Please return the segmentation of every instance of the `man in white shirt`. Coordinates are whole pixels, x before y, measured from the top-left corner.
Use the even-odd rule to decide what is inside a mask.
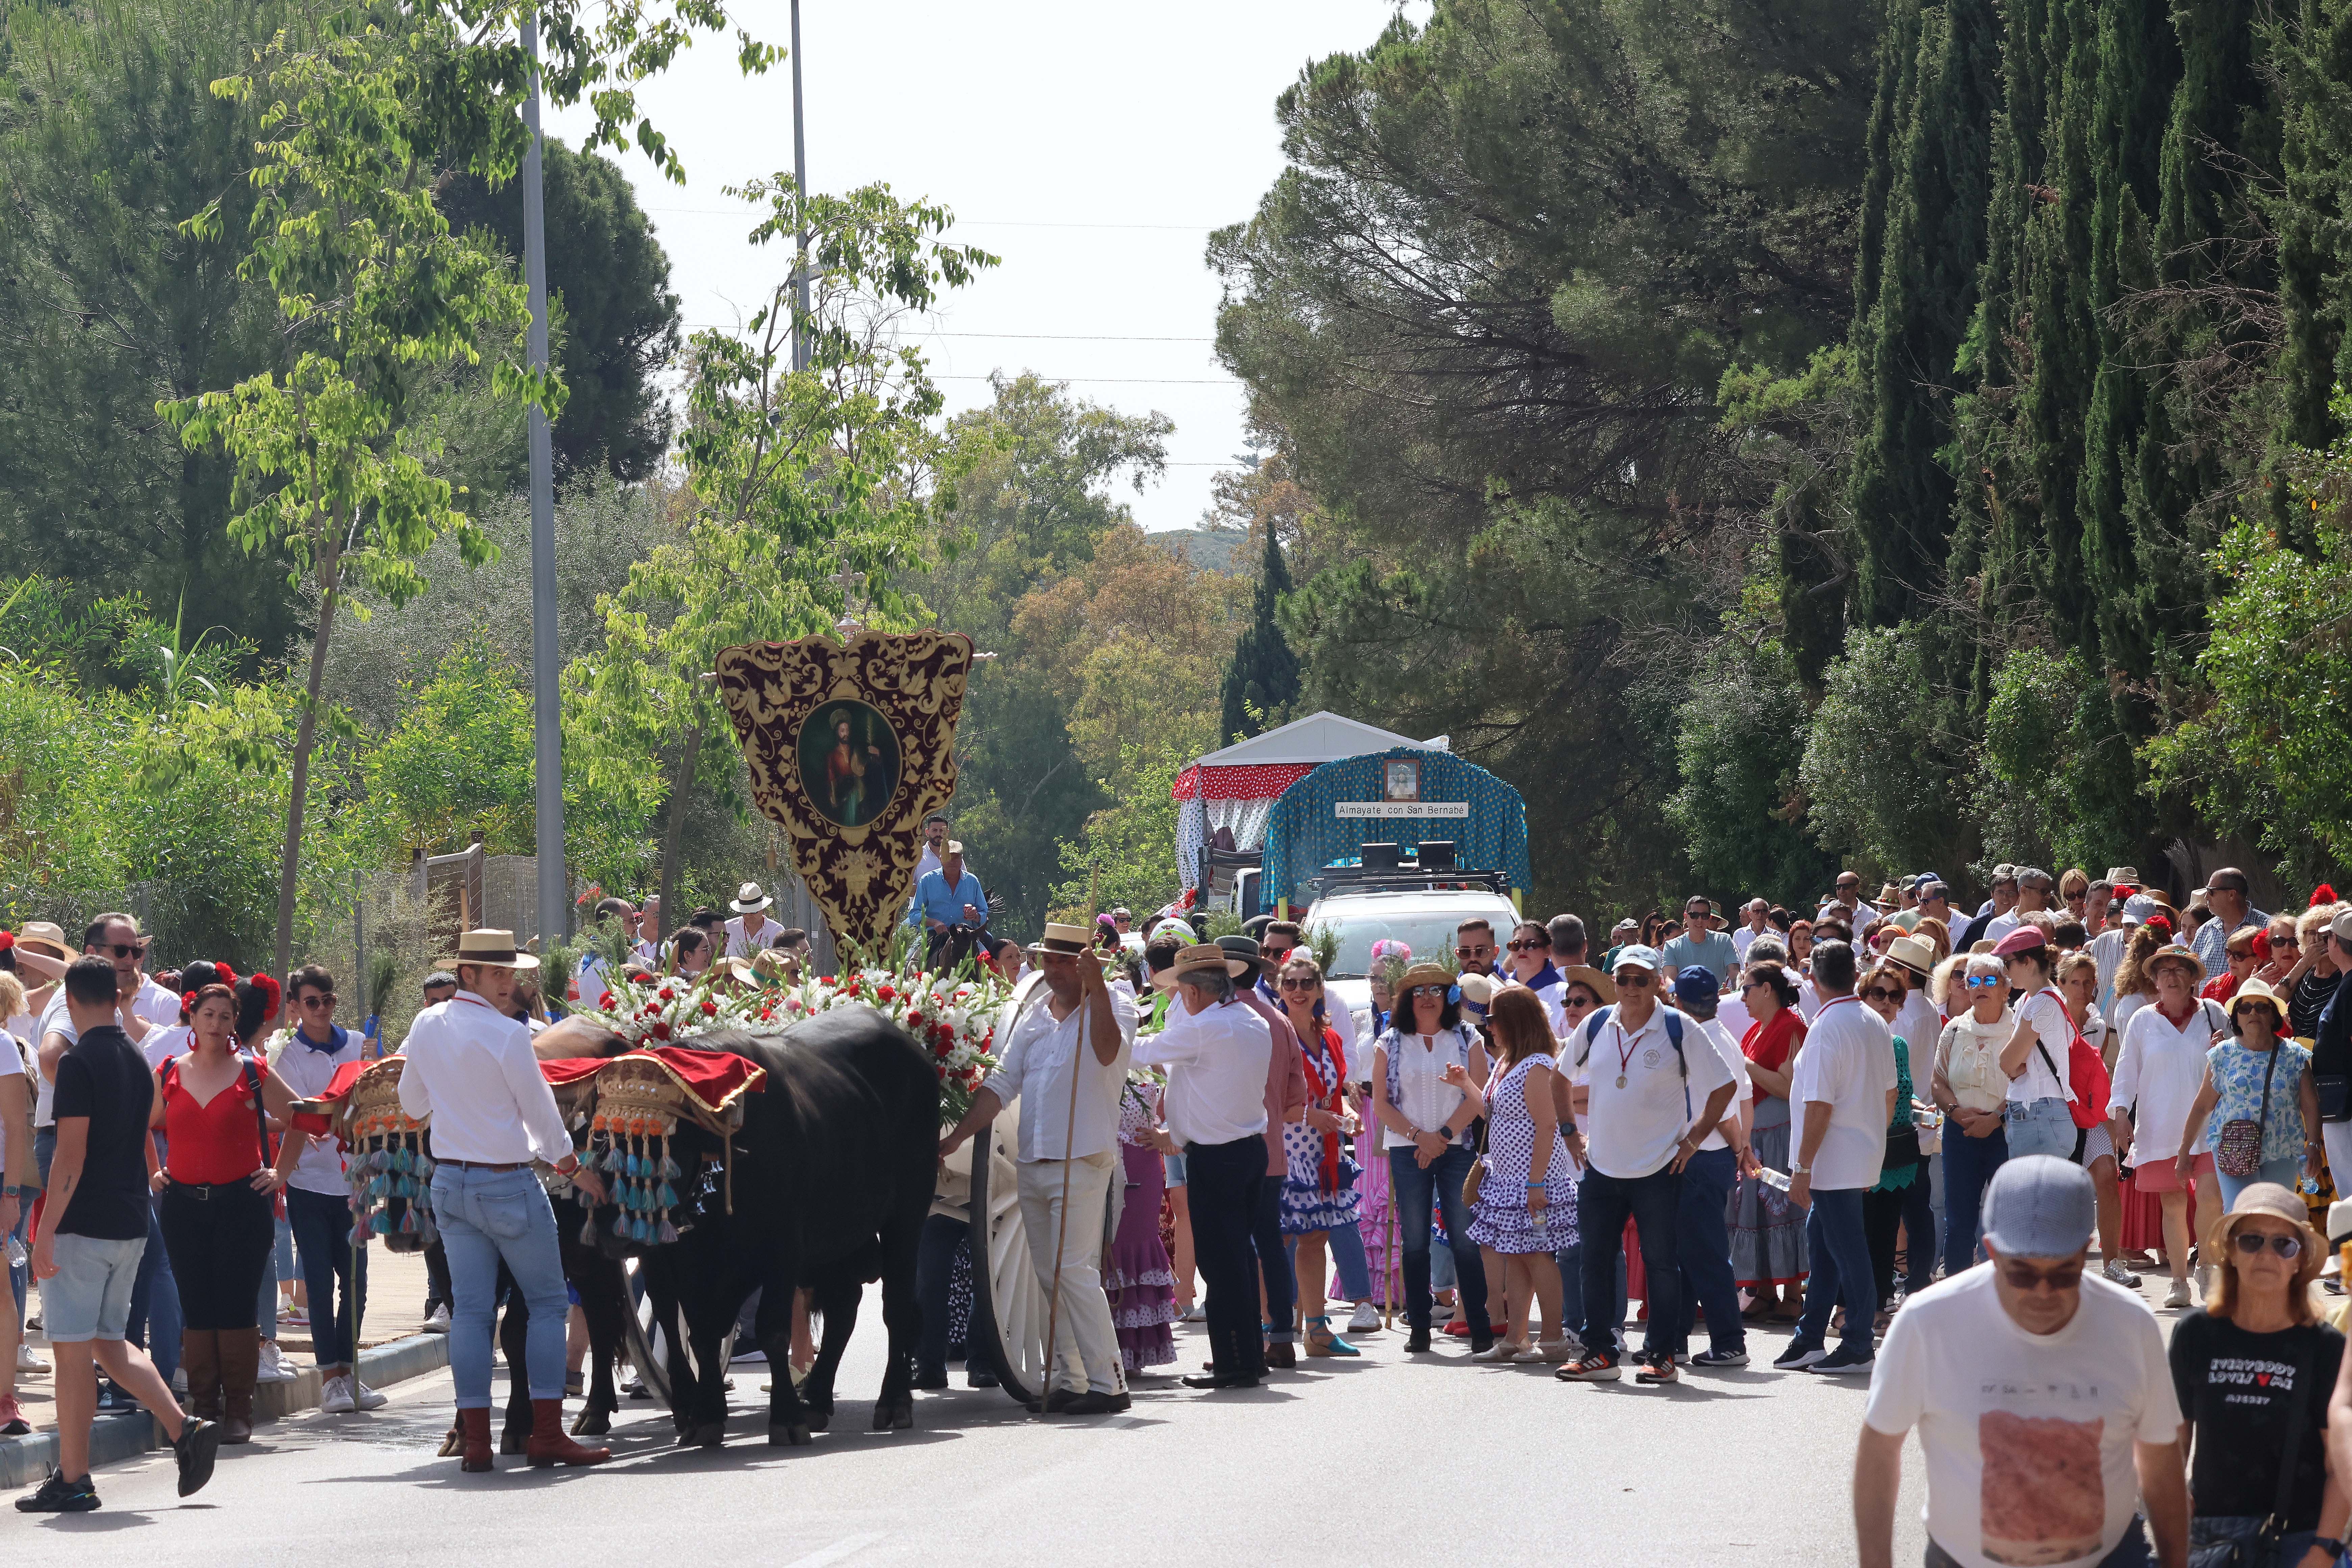
[[[635,958],[649,970],[659,969],[661,899],[657,894],[649,897],[643,902],[638,918],[637,939],[632,950]]]
[[[1085,927],[1049,923],[1034,948],[1044,983],[1014,996],[997,1026],[1001,1065],[975,1093],[964,1118],[940,1141],[942,1161],[1009,1103],[1021,1105],[1015,1159],[1024,1226],[1041,1289],[1054,1296],[1057,1258],[1060,1264],[1056,1363],[1040,1407],[1048,1414],[1100,1415],[1129,1407],[1117,1334],[1099,1269],[1108,1190],[1122,1163],[1118,1142],[1118,1101],[1135,1040],[1137,1016],[1131,998],[1108,985]]]
[[[1791,1168],[1790,1202],[1809,1208],[1807,1238],[1811,1271],[1797,1331],[1774,1366],[1838,1373],[1867,1372],[1873,1363],[1874,1323],[1879,1306],[1862,1215],[1862,1195],[1880,1176],[1897,1079],[1890,1033],[1883,1019],[1853,995],[1858,963],[1853,947],[1832,939],[1813,948],[1811,974],[1823,1001],[1797,1058],[1789,1099],[1802,1118]],[[1832,1309],[1842,1300],[1845,1310],[1844,1341],[1834,1353],[1824,1350]]]
[[[1254,966],[1211,942],[1180,949],[1174,963],[1177,994],[1161,1031],[1137,1045],[1135,1061],[1171,1068],[1164,1105],[1167,1132],[1184,1148],[1196,1265],[1208,1290],[1205,1306],[1213,1373],[1182,1378],[1187,1386],[1218,1389],[1255,1387],[1266,1370],[1259,1305],[1259,1268],[1250,1235],[1268,1163],[1266,1090],[1273,1054],[1273,1033],[1265,1020],[1238,998],[1234,980]]]
[[[2055,880],[2046,870],[2026,865],[2016,869],[2017,900],[2010,909],[1995,915],[1987,924],[1980,940],[1989,940],[1997,943],[2021,925],[2023,915],[2050,910]]]
[[[503,1260],[529,1307],[527,1375],[535,1418],[528,1449],[532,1463],[595,1464],[611,1458],[609,1448],[587,1449],[571,1441],[562,1426],[568,1296],[552,1211],[531,1162],[543,1159],[596,1204],[605,1200],[601,1179],[582,1164],[531,1049],[530,1030],[509,1014],[517,973],[537,969],[537,959],[517,950],[511,931],[484,929],[464,933],[457,954],[441,962],[457,975],[457,995],[418,1014],[404,1044],[399,1098],[403,1111],[415,1121],[432,1119],[434,1210],[449,1264],[454,1301],[448,1344],[462,1437],[461,1470],[484,1473],[494,1468],[490,1444],[491,1336],[499,1265]]]
[[[1676,1222],[1676,1254],[1682,1278],[1682,1309],[1673,1349],[1677,1355],[1685,1350],[1698,1310],[1705,1310],[1711,1346],[1689,1359],[1695,1368],[1729,1368],[1748,1365],[1738,1288],[1730,1258],[1727,1212],[1731,1191],[1739,1175],[1756,1167],[1748,1142],[1753,1093],[1741,1049],[1717,1020],[1718,988],[1710,970],[1693,964],[1675,976],[1675,1006],[1696,1024],[1696,1040],[1685,1039],[1686,1049],[1703,1040],[1735,1077],[1735,1090],[1722,1121],[1709,1131],[1683,1170]]]
[[[312,1342],[322,1386],[321,1411],[331,1415],[381,1407],[387,1399],[359,1380],[352,1341],[366,1301],[365,1248],[354,1255],[345,1160],[335,1139],[321,1135],[311,1138],[285,1184],[285,1205],[308,1292]],[[273,1068],[298,1100],[323,1098],[341,1068],[362,1059],[364,1038],[334,1022],[338,1000],[331,973],[315,963],[296,970],[288,987],[295,1020]]]
[[[926,817],[923,825],[924,850],[916,868],[915,880],[919,883],[925,874],[941,868],[948,837],[948,819],[944,812],[935,811]]]
[[[2182,1418],[2160,1326],[2139,1296],[2084,1272],[2097,1203],[2090,1176],[2066,1160],[2034,1154],[2011,1160],[1994,1174],[1984,1197],[1986,1265],[1968,1269],[1908,1300],[1890,1327],[1869,1394],[1855,1464],[1853,1492],[1860,1568],[1890,1568],[1904,1436],[1916,1426],[1926,1463],[1928,1561],[1978,1568],[2026,1564],[2149,1563],[2142,1515],[2155,1538],[2155,1560],[2170,1566],[2187,1563],[2190,1508],[2180,1451]]]
[[[1731,933],[1738,958],[1744,963],[1749,947],[1756,938],[1770,929],[1769,924],[1769,902],[1759,897],[1750,900],[1742,909],[1742,924]]]
[[[1701,1037],[1697,1022],[1664,1005],[1663,962],[1656,950],[1634,943],[1615,953],[1616,1004],[1595,1012],[1561,1047],[1578,1124],[1586,1141],[1589,1169],[1578,1185],[1578,1228],[1582,1240],[1583,1358],[1558,1371],[1563,1381],[1614,1381],[1622,1375],[1610,1322],[1626,1219],[1635,1222],[1651,1294],[1640,1384],[1668,1384],[1676,1378],[1671,1343],[1682,1310],[1675,1238],[1682,1173],[1696,1152],[1724,1118],[1738,1086],[1733,1071]]]
[[[736,917],[724,921],[725,947],[722,958],[753,956],[771,943],[780,928],[764,915],[773,900],[755,882],[741,883],[736,899],[730,906]]]

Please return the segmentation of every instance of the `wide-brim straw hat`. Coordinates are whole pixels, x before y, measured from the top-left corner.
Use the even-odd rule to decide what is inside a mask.
[[[462,965],[501,967],[529,972],[539,968],[539,959],[517,948],[512,931],[484,928],[467,931],[462,934],[456,955],[436,960],[436,966],[453,971]]]
[[[1162,973],[1172,975],[1176,984],[1186,974],[1221,969],[1229,977],[1237,979],[1249,971],[1250,964],[1232,958],[1224,948],[1213,942],[1205,942],[1180,948],[1171,969]]]
[[[1904,969],[1924,981],[1929,978],[1935,966],[1934,950],[1928,942],[1915,936],[1898,936],[1889,943],[1884,954],[1885,960]]]
[[[1559,966],[1559,971],[1564,983],[1581,983],[1592,990],[1603,1005],[1613,1005],[1617,999],[1613,978],[1597,968],[1582,964]]]
[[[1034,958],[1056,955],[1075,957],[1090,954],[1093,945],[1093,932],[1090,927],[1059,922],[1047,922],[1038,942],[1027,946],[1024,951]]]
[[[2287,1016],[2285,1004],[2280,994],[2268,984],[2258,978],[2249,978],[2232,994],[2227,1005],[2230,1016],[2234,1023],[2239,1012],[2250,1002],[2266,1004],[2273,1011],[2274,1024],[2283,1024]]]
[[[2234,1234],[2243,1220],[2257,1215],[2282,1220],[2294,1226],[2304,1247],[2295,1261],[2298,1269],[2291,1289],[2305,1289],[2317,1279],[2326,1261],[2328,1249],[2309,1222],[2307,1207],[2299,1194],[2275,1183],[2254,1182],[2240,1191],[2236,1200],[2216,1226],[2215,1244],[2221,1259],[2235,1261]],[[2334,1210],[2330,1211],[2330,1228],[2334,1229]]]
[[[736,900],[729,906],[738,914],[763,911],[772,904],[772,898],[766,894],[757,882],[747,882],[740,885]]]
[[[2157,949],[2143,963],[2143,972],[2151,975],[2159,965],[2168,963],[2186,966],[2192,971],[2191,987],[2203,984],[2207,973],[2203,961],[2192,950],[2177,944],[2168,944]]]
[[[1392,994],[1401,1003],[1405,993],[1415,987],[1433,984],[1444,990],[1452,988],[1456,983],[1456,975],[1433,962],[1423,961],[1411,965],[1393,984]]]
[[[53,922],[44,921],[28,921],[16,931],[16,944],[19,948],[35,947],[58,959],[70,961],[74,954],[67,944],[63,929]]]

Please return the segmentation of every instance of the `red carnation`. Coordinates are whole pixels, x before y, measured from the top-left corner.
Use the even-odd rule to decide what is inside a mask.
[[[660,1001],[668,1002],[675,999],[675,994],[674,989],[668,986],[664,986],[657,994]]]
[[[609,1009],[614,1005],[615,1001],[614,994],[608,989],[602,993],[599,1001],[600,1008]]]
[[[667,1040],[671,1035],[671,1029],[667,1022],[657,1020],[651,1027],[651,1033],[657,1038]]]
[[[943,1058],[950,1054],[950,1046],[946,1041],[935,1041],[933,1047],[933,1054],[939,1058]]]
[[[701,1005],[705,1016],[715,1016],[719,1010],[714,1000],[705,998]]]
[[[894,999],[897,994],[895,988],[886,983],[877,986],[876,995],[878,1000],[887,1003]]]
[[[919,1012],[910,1011],[906,1016],[905,1021],[907,1026],[912,1029],[921,1029],[924,1026],[924,1019],[922,1015]]]

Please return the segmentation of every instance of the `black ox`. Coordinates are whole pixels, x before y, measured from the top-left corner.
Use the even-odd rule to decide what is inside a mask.
[[[691,1221],[675,1244],[635,1248],[657,1322],[685,1322],[685,1337],[665,1332],[674,1419],[682,1442],[719,1446],[727,1418],[725,1340],[751,1292],[761,1291],[754,1334],[773,1372],[767,1431],[772,1444],[806,1444],[833,1415],[835,1374],[856,1322],[863,1284],[879,1279],[889,1354],[872,1423],[877,1430],[912,1426],[912,1365],[921,1324],[914,1286],[919,1238],[935,1191],[940,1092],[934,1063],[902,1029],[866,1007],[841,1007],[778,1032],[721,1031],[692,1037],[691,1047],[737,1054],[767,1070],[764,1089],[743,1098],[744,1123],[732,1140],[731,1175],[719,1176],[718,1140],[683,1122],[673,1149],[689,1173],[700,1160],[710,1175]],[[793,1300],[801,1288],[811,1289],[824,1322],[818,1358],[797,1390],[788,1373]],[[617,1054],[619,1040],[568,1054]],[[610,1227],[612,1209],[598,1209],[600,1227]]]

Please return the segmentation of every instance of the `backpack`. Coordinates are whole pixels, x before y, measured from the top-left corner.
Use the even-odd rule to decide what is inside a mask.
[[[2071,1015],[2065,1012],[2063,998],[2052,987],[2041,992],[2057,1001],[2063,1016],[2067,1016],[2073,1028],[2067,1079],[2070,1090],[2068,1104],[2071,1119],[2078,1130],[2088,1130],[2106,1121],[2105,1106],[2111,1090],[2111,1080],[2100,1053],[2088,1043],[2078,1026],[2072,1026]],[[2056,1069],[2043,1043],[2037,1037],[2034,1046],[2055,1078]]]
[[[1665,1031],[1676,1057],[1678,1068],[1685,1090],[1686,1118],[1691,1113],[1687,1061],[1684,1052],[1683,1015],[1673,1007],[1663,1007]],[[1614,1004],[1597,1009],[1589,1018],[1582,1033],[1582,1041],[1575,1064],[1578,1068],[1585,1067],[1602,1024],[1612,1020],[1617,1010]]]

